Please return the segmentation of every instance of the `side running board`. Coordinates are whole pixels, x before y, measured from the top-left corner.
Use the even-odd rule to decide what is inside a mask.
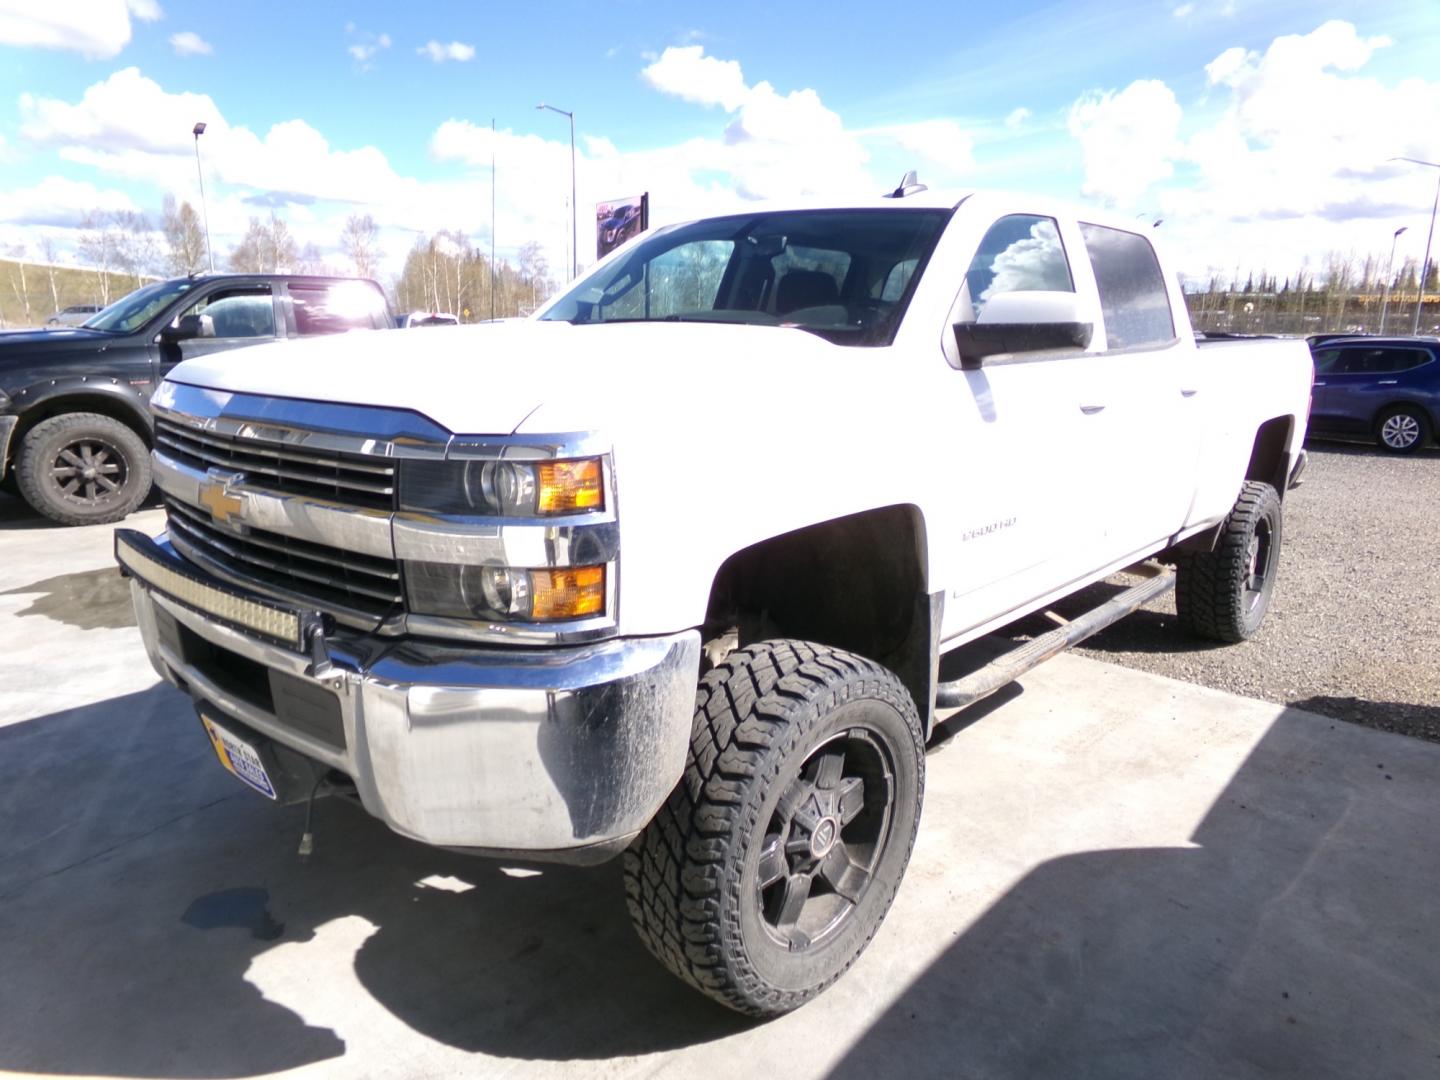
[[[1081,616],[1009,651],[972,673],[958,680],[937,684],[935,704],[937,708],[963,708],[991,695],[1033,668],[1095,634],[1173,588],[1175,583],[1174,571],[1155,564],[1146,564],[1129,572],[1151,572],[1150,579],[1132,587]]]

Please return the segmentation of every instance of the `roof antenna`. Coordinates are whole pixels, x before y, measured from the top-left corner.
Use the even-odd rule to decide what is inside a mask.
[[[916,170],[908,170],[899,184],[892,192],[887,193],[882,197],[898,199],[903,198],[909,195],[928,190],[927,186],[919,182]]]

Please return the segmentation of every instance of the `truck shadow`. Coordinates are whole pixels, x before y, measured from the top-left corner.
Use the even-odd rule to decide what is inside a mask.
[[[294,854],[304,808],[276,808],[221,773],[182,696],[163,686],[0,728],[0,1071],[145,1077],[246,1077],[343,1058],[356,1075],[405,1044],[396,1024],[454,1050],[517,1060],[598,1061],[679,1050],[749,1032],[743,1047],[771,1060],[798,1028],[759,1029],[682,986],[649,957],[628,928],[617,864],[588,869],[501,866],[412,844],[338,800],[317,806],[316,855],[305,865]],[[996,1076],[1423,1075],[1440,1053],[1440,935],[1421,900],[1440,888],[1440,845],[1426,828],[1439,768],[1434,748],[1413,740],[1383,740],[1385,770],[1348,752],[1379,737],[1287,712],[1266,733],[1193,834],[1197,847],[1093,851],[1044,861],[994,902],[873,1024],[816,1002],[806,1013],[853,1045],[838,1075]],[[893,919],[882,934],[894,959],[933,941],[935,909],[924,918]],[[910,878],[914,889],[946,870],[934,865]],[[945,850],[944,865],[964,865],[966,850]]]
[[[1015,884],[928,967],[854,1045],[832,1077],[1141,1078],[1434,1076],[1440,1056],[1440,929],[1416,901],[1440,888],[1440,844],[1426,826],[1440,755],[1424,744],[1331,730],[1303,714],[1286,712],[1277,719],[1200,822],[1191,847],[1097,850],[1046,860]],[[1352,759],[1383,751],[1387,769]]]
[[[746,1028],[749,1023],[677,984],[645,951],[629,928],[618,863],[590,869],[506,867],[409,843],[349,804],[330,799],[316,806],[316,855],[305,865],[295,855],[304,807],[276,808],[219,770],[184,698],[159,684],[142,693],[0,727],[0,1012],[0,1070],[144,1077],[241,1077],[299,1067],[346,1054],[346,997],[372,997],[380,1012],[447,1046],[509,1057],[566,1060],[646,1054],[706,1042]],[[316,936],[359,917],[368,933],[351,958]],[[303,970],[326,971],[313,988]]]

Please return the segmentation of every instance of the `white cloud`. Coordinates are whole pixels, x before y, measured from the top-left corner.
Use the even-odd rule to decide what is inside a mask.
[[[183,31],[170,36],[169,41],[176,55],[183,57],[198,55],[210,55],[213,51],[213,46],[194,31]]]
[[[1182,111],[1171,89],[1157,80],[1136,80],[1119,93],[1090,94],[1076,102],[1069,111],[1069,132],[1080,142],[1085,170],[1084,193],[1124,207],[1131,206],[1156,182],[1173,175],[1172,161],[1182,150],[1177,140]]]
[[[400,181],[381,152],[374,147],[334,150],[320,133],[299,118],[274,124],[263,137],[244,127],[231,127],[211,97],[190,93],[170,93],[134,68],[127,68],[88,88],[77,103],[25,95],[20,98],[21,136],[34,144],[55,147],[62,158],[117,176],[167,185],[186,183],[185,174],[193,171],[193,123],[207,122],[202,148],[206,170],[222,182],[293,196],[297,202],[307,198],[363,202],[382,197]]]
[[[431,40],[425,45],[416,50],[417,54],[428,56],[435,63],[442,63],[448,60],[463,62],[471,60],[475,56],[476,50],[474,46],[456,41],[445,44],[435,40]]]
[[[687,101],[708,106],[718,106],[730,113],[740,108],[748,98],[751,89],[745,84],[741,66],[737,61],[724,61],[704,55],[704,47],[700,45],[667,48],[661,57],[641,71],[642,79],[654,89]]]
[[[914,164],[928,163],[939,167],[944,175],[931,177],[924,169],[920,169],[922,181],[941,183],[953,182],[974,168],[973,137],[956,122],[948,119],[935,119],[854,132],[858,135],[893,139],[895,143],[916,160]]]
[[[1172,11],[1172,15],[1178,19],[1186,19],[1195,11],[1195,4],[1191,2],[1187,2],[1176,6]]]
[[[1157,184],[1145,206],[1165,217],[1164,234],[1180,250],[1186,270],[1221,269],[1228,278],[1238,262],[1249,268],[1291,272],[1307,254],[1317,261],[1329,250],[1387,251],[1391,231],[1408,224],[1423,248],[1424,226],[1435,185],[1434,171],[1387,162],[1398,155],[1440,161],[1440,80],[1415,78],[1388,85],[1362,71],[1389,39],[1362,36],[1352,24],[1333,20],[1308,33],[1277,37],[1264,50],[1238,46],[1222,50],[1204,69],[1219,116],[1208,115],[1176,150],[1167,110],[1133,110],[1131,130],[1135,137],[1108,151],[1099,149],[1080,102],[1072,112],[1072,132],[1089,134],[1092,144],[1082,141],[1087,167],[1087,187],[1103,195],[1137,198],[1140,181]],[[1184,168],[1184,182],[1165,183],[1172,162]],[[1099,132],[1114,130],[1114,117],[1100,117]]]
[[[1032,115],[1031,110],[1025,107],[1018,107],[1013,110],[1005,117],[1004,122],[1005,127],[1012,129],[1016,129],[1025,123]]]
[[[139,20],[149,22],[158,21],[164,17],[163,12],[157,0],[125,0],[126,6],[132,15]]]
[[[135,210],[136,206],[129,196],[113,189],[100,189],[89,183],[51,175],[31,187],[0,192],[0,222],[9,224],[77,227],[86,214],[94,210],[120,211]]]
[[[375,34],[356,30],[354,23],[346,23],[346,33],[359,39],[347,46],[347,52],[356,62],[358,68],[363,71],[368,70],[373,66],[370,62],[380,52],[390,47],[392,42],[388,33]]]
[[[93,59],[105,59],[118,55],[130,41],[132,35],[131,14],[145,21],[160,17],[160,8],[151,0],[129,3],[124,0],[65,0],[44,5],[6,0],[0,6],[0,45],[73,51]]]
[[[869,154],[856,133],[846,131],[838,115],[824,105],[815,90],[807,88],[781,95],[768,81],[747,85],[739,62],[704,56],[703,46],[668,47],[661,56],[642,71],[642,79],[659,91],[697,104],[719,107],[732,115],[718,144],[711,140],[695,140],[676,150],[690,154],[692,170],[726,172],[736,193],[745,200],[874,190],[875,184],[865,169]]]

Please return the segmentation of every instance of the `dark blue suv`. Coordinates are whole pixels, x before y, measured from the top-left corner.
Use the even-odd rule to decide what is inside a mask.
[[[1406,454],[1433,443],[1440,420],[1440,338],[1351,337],[1320,340],[1311,344],[1315,376],[1309,428],[1316,435],[1360,436],[1374,439],[1387,451]]]

